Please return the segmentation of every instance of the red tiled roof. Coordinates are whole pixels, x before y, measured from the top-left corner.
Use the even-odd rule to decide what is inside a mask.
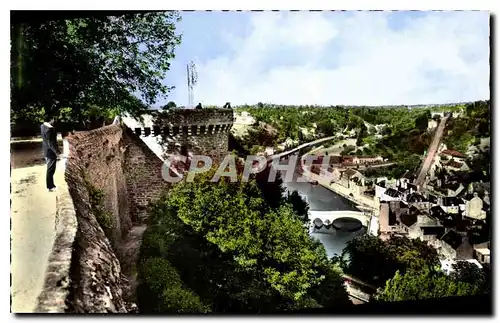
[[[311,168],[311,172],[319,175],[321,170],[321,168],[317,165],[313,165]]]
[[[444,165],[449,166],[455,168],[461,168],[463,165],[464,164],[453,160],[450,160],[449,162]]]
[[[318,156],[317,154],[316,157],[312,162],[313,165],[318,164],[322,164],[323,160],[324,155],[323,157],[323,155]]]
[[[466,156],[461,153],[457,151],[453,150],[446,149],[441,152],[441,154],[445,155],[449,155],[451,156],[465,158],[465,157]]]

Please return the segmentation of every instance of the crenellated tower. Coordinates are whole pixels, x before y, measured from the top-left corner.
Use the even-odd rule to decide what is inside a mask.
[[[124,123],[151,148],[158,155],[163,155],[162,159],[166,156],[174,153],[178,150],[194,154],[207,155],[217,160],[224,157],[228,152],[228,136],[234,122],[234,115],[232,109],[173,109],[157,112],[142,116],[143,120],[142,124],[129,118],[124,118]]]

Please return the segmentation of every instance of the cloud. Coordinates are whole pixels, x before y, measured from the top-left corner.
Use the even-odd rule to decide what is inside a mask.
[[[221,104],[227,101],[237,104],[264,102],[280,104],[311,104],[326,105],[335,104],[358,105],[411,104],[442,103],[485,99],[489,98],[489,18],[487,12],[438,12],[415,16],[403,13],[375,12],[340,13],[336,12],[268,12],[250,14],[250,32],[243,36],[224,32],[227,49],[215,58],[198,61],[199,82],[195,90],[196,100],[208,104]]]

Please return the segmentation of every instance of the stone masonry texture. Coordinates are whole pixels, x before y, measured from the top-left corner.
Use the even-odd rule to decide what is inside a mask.
[[[222,160],[228,151],[228,135],[234,122],[234,114],[232,109],[222,109],[178,110],[173,109],[167,112],[157,113],[154,117],[153,123],[161,135],[163,140],[166,153],[173,153],[175,143],[178,143],[194,154],[205,154],[213,157],[217,161]]]
[[[124,313],[134,311],[135,305],[129,302],[125,294],[130,290],[130,277],[123,272],[137,257],[137,252],[125,251],[126,246],[133,245],[138,249],[137,243],[128,241],[130,236],[139,241],[145,228],[149,204],[159,198],[171,185],[162,178],[163,161],[155,155],[132,129],[118,125],[110,125],[95,130],[80,132],[68,137],[70,152],[66,163],[65,182],[60,188],[57,203],[56,238],[46,273],[44,288],[38,299],[37,312],[108,313]],[[216,161],[227,153],[229,131],[233,122],[233,111],[226,109],[209,109],[205,110],[184,110],[158,114],[155,121],[156,127],[177,129],[178,133],[174,136],[163,136],[177,141],[194,153],[212,156]],[[87,183],[104,193],[104,208],[112,217],[112,228],[103,230],[92,211]],[[170,146],[163,146],[168,153]]]
[[[48,266],[46,270],[44,286],[42,291],[37,300],[37,306],[34,312],[41,313],[60,313],[66,311],[66,299],[70,291],[69,285],[70,281],[70,269],[72,256],[73,246],[77,229],[77,221],[75,209],[67,185],[63,182],[58,188],[56,222],[56,233],[53,250],[49,258]]]
[[[121,139],[122,129],[118,126],[108,126],[91,131],[77,134],[69,138],[70,146],[70,155],[67,162],[65,178],[75,207],[78,225],[76,236],[74,243],[71,267],[71,289],[70,294],[66,301],[68,305],[67,312],[84,313],[127,313],[127,308],[122,296],[124,285],[122,278],[120,263],[113,247],[119,245],[122,236],[131,226],[131,221],[128,217],[128,204],[122,202],[127,200],[125,179],[121,166],[122,159],[119,147]],[[105,209],[113,215],[113,227],[108,238],[92,213],[86,181],[90,182],[95,187],[102,190],[105,196],[104,203]]]
[[[138,223],[143,222],[147,216],[147,207],[149,203],[159,198],[162,192],[171,185],[163,179],[162,172],[163,162],[147,147],[145,143],[135,136],[131,130],[125,127],[124,132],[122,149],[125,160],[123,166],[123,170],[127,175],[127,194],[129,202],[129,207],[130,215],[134,222]]]

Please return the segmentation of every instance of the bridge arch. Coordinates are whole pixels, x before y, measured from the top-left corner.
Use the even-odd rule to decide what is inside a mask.
[[[369,226],[371,215],[366,213],[355,211],[310,211],[309,213],[310,225],[309,229],[311,233],[313,229],[320,227],[324,227],[328,229],[333,226],[334,228],[339,229],[337,224],[336,226],[336,221],[342,220],[351,222],[358,221],[364,228]]]

